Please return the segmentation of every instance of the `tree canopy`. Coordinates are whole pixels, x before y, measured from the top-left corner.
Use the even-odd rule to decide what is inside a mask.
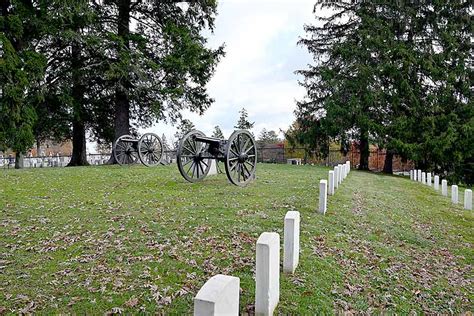
[[[264,127],[257,138],[257,143],[260,147],[264,147],[265,145],[278,143],[280,140],[277,133],[273,130],[267,131]]]
[[[0,143],[21,153],[32,146],[34,139],[40,141],[46,138],[64,139],[73,138],[73,154],[71,165],[87,165],[85,154],[87,136],[101,143],[109,143],[123,134],[136,134],[138,127],[145,128],[160,120],[175,123],[181,119],[181,111],[185,109],[202,114],[214,100],[207,94],[206,85],[212,76],[219,59],[224,55],[223,46],[213,49],[207,47],[206,30],[213,30],[217,4],[215,0],[180,2],[173,1],[157,2],[140,2],[129,0],[117,0],[100,2],[84,0],[72,1],[11,0],[2,2],[2,16],[0,22],[2,41],[1,78],[2,86]]]
[[[14,7],[10,1],[5,0],[1,2],[0,31],[0,140],[0,148],[10,148],[17,153],[16,168],[21,162],[21,155],[33,146],[34,140],[33,129],[38,118],[34,105],[37,100],[41,100],[42,96],[38,89],[44,74],[46,63],[45,58],[35,50],[36,41],[42,30],[44,24],[38,13],[39,9],[34,8],[31,2],[27,1],[18,2]]]
[[[224,137],[223,133],[221,129],[217,124],[214,128],[213,132],[212,137],[222,139],[224,139]]]
[[[242,108],[239,112],[240,115],[237,123],[234,127],[238,129],[243,129],[248,130],[252,129],[255,123],[256,122],[250,122],[248,118],[248,113],[246,109],[244,108]]]
[[[331,9],[333,13],[330,17],[317,17],[321,26],[306,25],[307,36],[298,42],[307,48],[314,58],[314,64],[307,69],[298,71],[304,78],[301,83],[307,92],[306,97],[298,103],[296,112],[297,124],[294,135],[299,141],[321,149],[328,140],[341,142],[342,147],[349,142],[355,142],[361,152],[359,169],[368,169],[369,144],[373,143],[387,150],[387,157],[397,154],[405,158],[414,160],[418,167],[437,172],[445,171],[454,179],[473,182],[466,177],[472,175],[473,139],[473,107],[471,98],[472,66],[472,47],[470,43],[470,22],[469,3],[465,1],[452,1],[429,3],[412,2],[401,5],[396,1],[363,2],[338,2],[317,4]]]

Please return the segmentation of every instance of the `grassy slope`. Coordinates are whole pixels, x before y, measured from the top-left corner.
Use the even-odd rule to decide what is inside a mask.
[[[300,264],[294,276],[281,275],[280,313],[298,313],[331,312],[342,309],[375,312],[387,309],[398,312],[419,311],[449,313],[473,310],[472,264],[473,260],[473,213],[456,206],[430,188],[406,179],[353,171],[329,202],[326,217],[316,214],[319,179],[327,176],[327,169],[308,166],[259,165],[257,182],[244,189],[229,185],[224,175],[209,178],[198,184],[185,183],[175,166],[152,168],[140,167],[100,167],[3,171],[0,187],[0,311],[75,312],[136,311],[140,309],[168,313],[191,313],[194,294],[210,276],[220,273],[241,277],[241,311],[251,310],[254,296],[254,255],[256,238],[264,231],[277,231],[283,238],[283,217],[288,210],[299,210],[302,215]]]

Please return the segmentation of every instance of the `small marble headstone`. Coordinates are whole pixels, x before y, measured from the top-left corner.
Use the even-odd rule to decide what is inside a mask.
[[[323,216],[326,212],[327,206],[327,180],[320,180],[319,193],[319,212],[323,214]]]
[[[464,208],[468,210],[472,210],[472,190],[470,189],[466,189],[464,192]]]
[[[299,242],[300,228],[300,213],[296,211],[288,211],[285,217],[284,222],[284,250],[283,271],[289,273],[294,273],[299,262],[300,240]]]
[[[447,181],[448,180],[443,179],[441,183],[442,189],[442,195],[447,197],[448,196]]]
[[[280,291],[279,287],[280,247],[279,233],[267,232],[263,232],[257,240],[256,251],[256,276],[255,299],[255,315],[272,315],[279,301]]]
[[[239,315],[239,305],[240,283],[240,279],[236,277],[219,274],[210,278],[199,291],[194,299],[194,316],[204,316],[235,315],[235,316]]]
[[[458,186],[456,185],[452,185],[451,189],[451,193],[452,203],[457,204],[458,204]]]

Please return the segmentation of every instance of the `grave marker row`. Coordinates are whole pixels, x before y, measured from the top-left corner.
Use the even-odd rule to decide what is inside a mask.
[[[256,273],[255,290],[255,315],[272,315],[279,302],[280,292],[280,237],[278,233],[272,232],[264,232],[259,237],[256,244],[256,265],[255,269]],[[194,299],[194,316],[239,315],[240,278],[219,274],[210,278],[200,289]],[[300,213],[296,211],[288,211],[284,219],[284,246],[283,271],[287,273],[294,273],[299,261],[299,255],[300,247],[299,243],[300,227]]]
[[[272,232],[264,232],[258,238],[256,248],[255,315],[272,315],[279,301],[280,291],[280,237],[278,233]],[[240,282],[239,278],[218,274],[209,279],[198,292],[194,299],[194,315],[239,315],[239,296]],[[289,211],[284,217],[283,268],[284,273],[294,273],[299,263],[300,241],[300,213],[296,211]],[[320,180],[319,195],[319,212],[325,214],[327,207],[327,201],[328,195],[334,195],[336,187],[346,178],[350,171],[350,162],[348,161],[344,164],[340,164],[330,171],[328,180]]]
[[[327,208],[327,203],[328,195],[334,195],[336,190],[342,182],[348,175],[350,171],[350,161],[346,161],[346,163],[335,166],[334,169],[328,172],[328,180],[324,179],[320,180],[319,189],[319,212],[325,215]]]
[[[410,170],[410,180],[422,182],[424,185],[432,186],[432,174],[428,172],[429,173],[422,172],[422,170]],[[472,210],[472,190],[466,189],[464,192],[464,208],[468,210]],[[453,204],[459,204],[459,190],[457,185],[451,185],[451,200]],[[448,182],[444,178],[441,182],[441,195],[448,197]],[[438,191],[440,184],[440,178],[437,174],[433,176],[434,181],[433,184],[434,190]]]

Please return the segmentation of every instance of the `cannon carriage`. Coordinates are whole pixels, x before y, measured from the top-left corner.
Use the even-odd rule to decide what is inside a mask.
[[[121,135],[115,142],[113,148],[113,155],[118,164],[122,165],[138,163],[139,160],[144,166],[154,166],[160,163],[164,152],[164,148],[161,140],[155,133],[146,133],[138,139],[130,135]]]
[[[255,178],[257,158],[257,149],[255,141],[252,135],[247,130],[238,130],[233,133],[228,140],[210,137],[206,137],[201,131],[196,130],[192,130],[185,135],[180,141],[177,154],[177,160],[178,168],[181,174],[187,181],[192,182],[202,181],[207,175],[211,167],[212,160],[219,162],[224,162],[226,175],[230,182],[238,186],[245,186]]]

